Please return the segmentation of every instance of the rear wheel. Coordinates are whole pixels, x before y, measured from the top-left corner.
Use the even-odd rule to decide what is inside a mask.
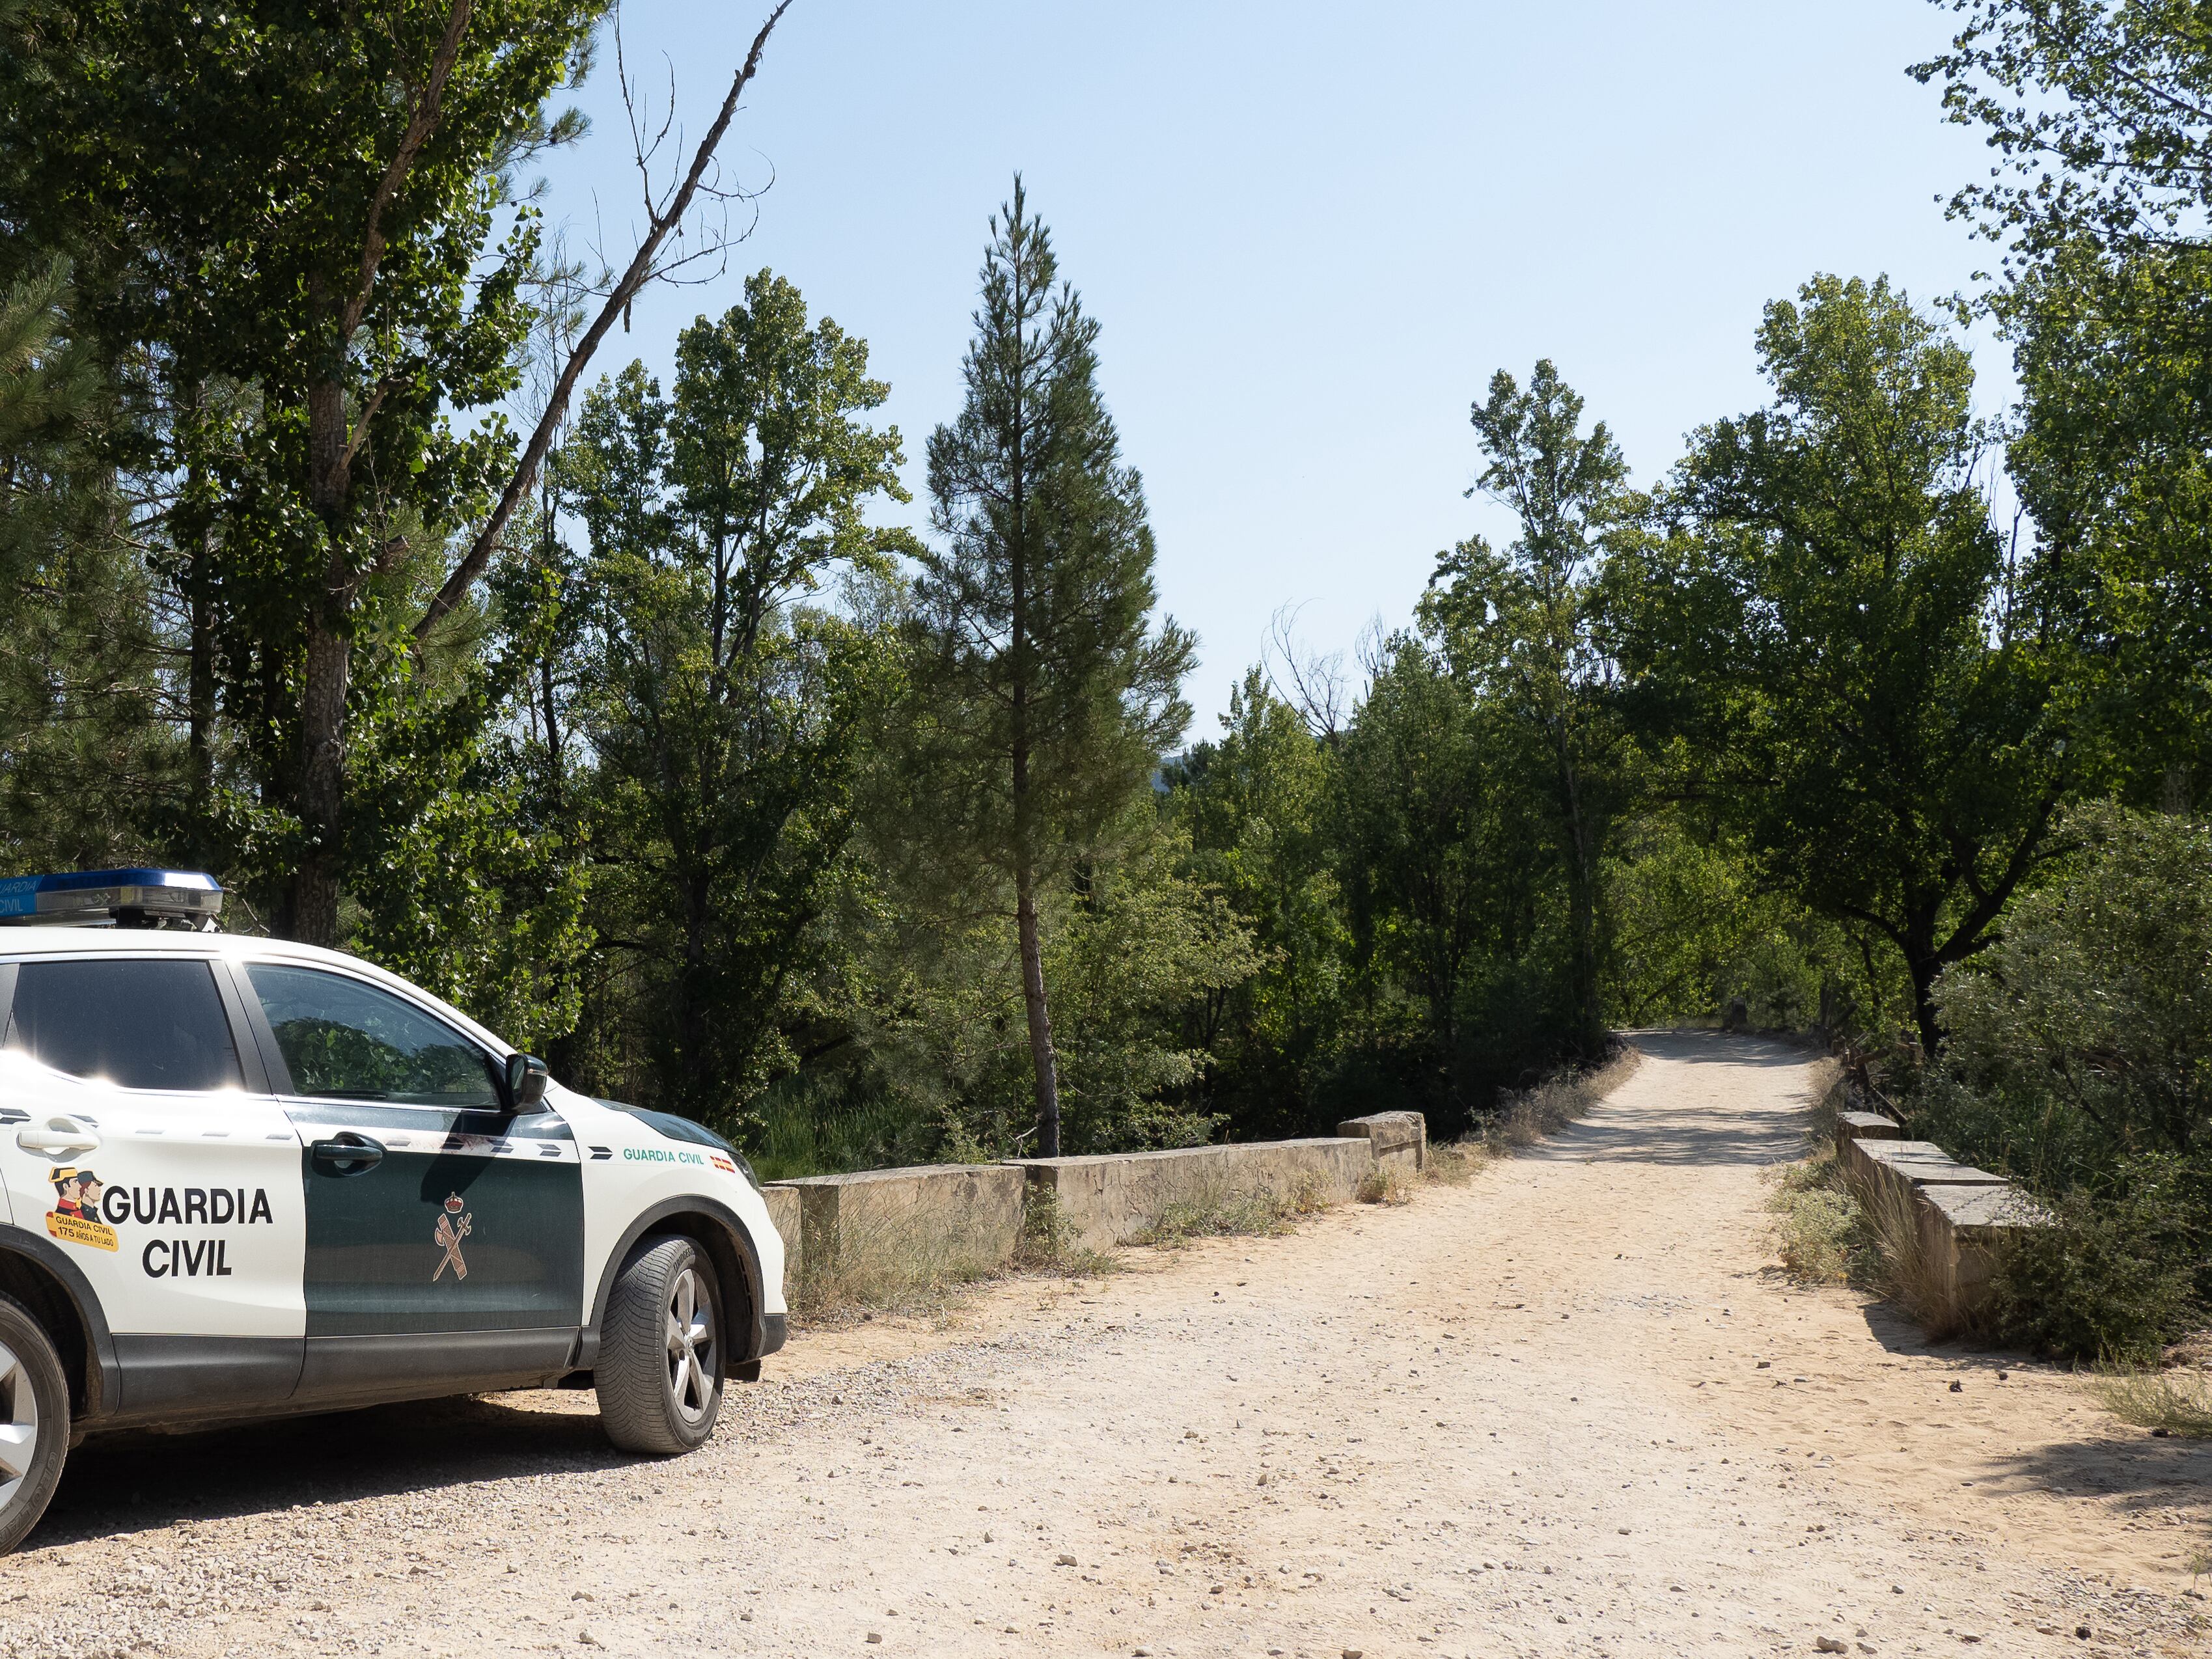
[[[13,1548],[40,1522],[58,1484],[70,1436],[68,1387],[60,1358],[46,1331],[22,1304],[0,1295],[0,1553]]]
[[[665,1237],[641,1242],[623,1267],[611,1294],[593,1374],[605,1429],[614,1443],[626,1450],[666,1455],[689,1452],[709,1437],[722,1401],[725,1338],[719,1286],[707,1255],[689,1237]]]

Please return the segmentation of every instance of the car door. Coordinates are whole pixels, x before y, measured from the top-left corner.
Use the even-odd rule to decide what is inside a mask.
[[[509,1110],[499,1060],[473,1038],[422,1005],[365,977],[295,961],[248,960],[240,963],[239,987],[301,1143],[307,1214],[304,1290],[307,1346],[301,1400],[364,1398],[480,1387],[557,1370],[568,1362],[582,1319],[582,1194],[576,1142],[557,1112]]]
[[[0,1170],[16,1223],[48,1243],[94,1294],[114,1340],[124,1417],[147,1420],[214,1415],[281,1402],[294,1392],[303,1358],[305,1206],[298,1176],[300,1142],[268,1085],[226,973],[216,959],[171,953],[136,957],[111,951],[27,957],[0,967],[6,1060],[0,1070]]]

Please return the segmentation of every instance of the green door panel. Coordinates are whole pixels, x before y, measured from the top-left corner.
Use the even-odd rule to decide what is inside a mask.
[[[288,1103],[302,1143],[307,1202],[305,1297],[308,1338],[576,1328],[583,1318],[583,1212],[580,1162],[568,1127],[551,1111],[520,1116],[336,1102]],[[313,1146],[344,1135],[360,1136],[386,1149],[374,1167],[338,1174]]]

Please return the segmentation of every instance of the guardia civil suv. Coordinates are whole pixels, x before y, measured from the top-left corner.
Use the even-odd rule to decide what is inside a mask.
[[[55,1489],[68,1449],[91,1431],[167,1427],[564,1382],[595,1387],[608,1435],[625,1449],[673,1455],[698,1446],[714,1429],[727,1376],[751,1380],[784,1338],[783,1250],[749,1165],[723,1139],[686,1120],[577,1095],[550,1080],[544,1065],[401,978],[337,952],[211,931],[222,890],[198,873],[128,870],[0,880],[0,1551],[33,1528]]]

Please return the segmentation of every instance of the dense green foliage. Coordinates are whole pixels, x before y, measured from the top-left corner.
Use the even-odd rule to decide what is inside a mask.
[[[1937,991],[1950,1040],[1942,1064],[1922,1088],[1916,1126],[1972,1159],[2014,1174],[2057,1202],[2063,1229],[2012,1264],[2012,1320],[2053,1347],[2094,1354],[2134,1347],[2182,1322],[2192,1306],[2212,1305],[2212,830],[2178,816],[2136,814],[2100,805],[2069,814],[2063,832],[2075,848],[2061,878],[2021,900],[2008,919],[2005,936],[1969,967],[1947,975]]]
[[[548,118],[546,100],[581,70],[601,9],[593,0],[380,0],[340,13],[272,2],[218,12],[167,0],[23,1],[0,19],[0,218],[17,229],[6,264],[65,256],[75,263],[75,309],[106,353],[128,365],[145,411],[120,455],[164,489],[160,567],[179,602],[171,626],[188,656],[185,793],[169,805],[179,832],[253,890],[280,929],[317,943],[337,941],[342,903],[398,877],[390,903],[407,904],[422,878],[419,848],[362,786],[479,735],[423,714],[434,669],[398,647],[447,574],[448,542],[465,534],[507,474],[512,445],[495,405],[514,386],[538,240],[532,215],[508,210],[509,170],[532,151],[575,132],[575,120]]]

